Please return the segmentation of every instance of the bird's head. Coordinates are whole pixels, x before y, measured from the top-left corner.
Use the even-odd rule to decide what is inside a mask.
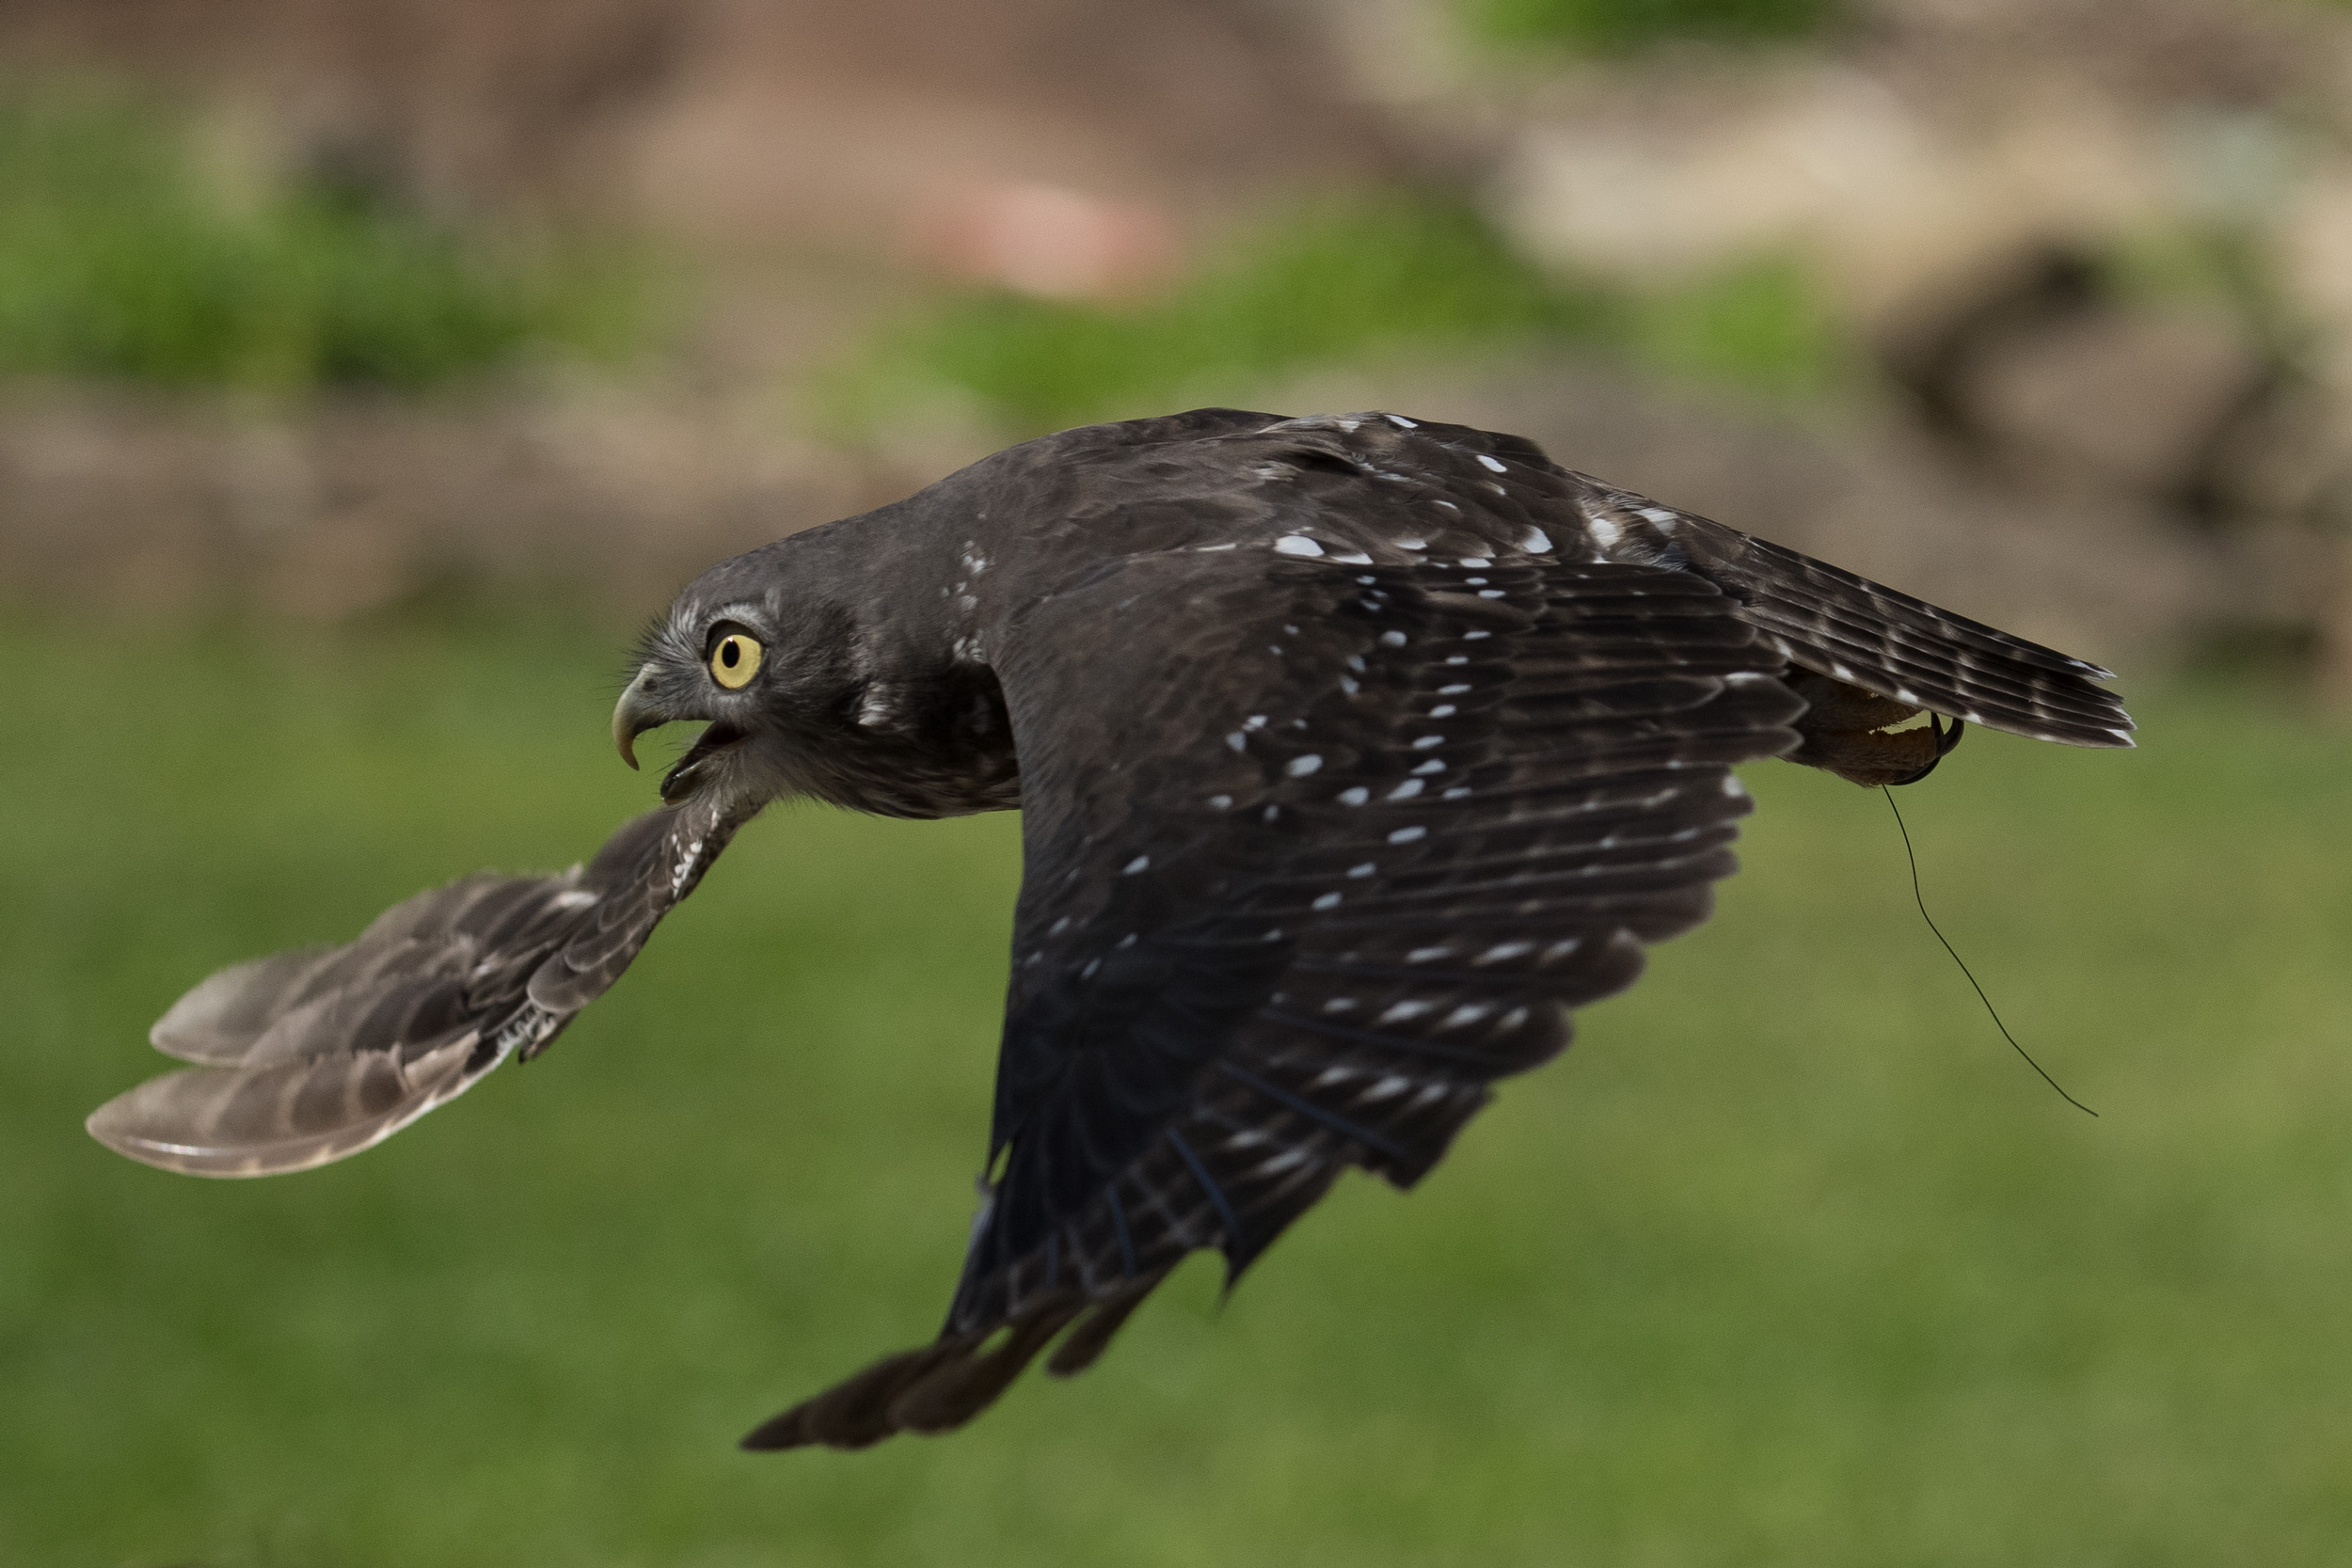
[[[730,791],[773,795],[791,787],[795,758],[854,705],[862,683],[857,668],[855,628],[846,610],[795,585],[795,575],[778,570],[770,547],[716,566],[686,589],[641,640],[637,668],[614,709],[612,733],[622,758],[635,768],[634,740],[647,730],[671,722],[702,721],[708,727],[661,780],[662,797],[674,801],[714,784]]]

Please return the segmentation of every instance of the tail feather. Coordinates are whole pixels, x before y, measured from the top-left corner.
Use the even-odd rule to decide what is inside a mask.
[[[1612,559],[1684,566],[1711,581],[1739,605],[1740,617],[1762,631],[1792,664],[1875,694],[2012,734],[2088,747],[2131,748],[2134,723],[2115,695],[2093,683],[2113,678],[2111,672],[1697,515],[1675,511],[1587,480],[1597,493],[1585,502],[1590,515],[1608,521],[1613,541]]]

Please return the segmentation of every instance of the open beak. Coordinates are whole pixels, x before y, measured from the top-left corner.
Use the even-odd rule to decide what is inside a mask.
[[[670,722],[709,719],[708,713],[680,713],[664,706],[655,694],[652,668],[642,668],[617,703],[612,719],[612,734],[618,754],[634,769],[639,766],[632,743],[639,734]],[[704,764],[742,737],[742,732],[728,722],[712,721],[663,778],[660,787],[663,800],[673,801],[681,799],[701,779]]]
[[[633,770],[639,768],[632,742],[639,734],[670,721],[672,717],[658,706],[652,695],[651,686],[653,672],[649,665],[640,670],[616,705],[612,722],[613,739],[620,756]]]

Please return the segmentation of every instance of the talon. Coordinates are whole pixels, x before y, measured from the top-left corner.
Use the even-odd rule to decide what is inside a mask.
[[[1915,784],[1923,780],[1933,772],[1940,761],[1956,748],[1966,726],[1964,720],[1951,719],[1948,732],[1943,728],[1943,717],[1931,712],[1929,716],[1929,726],[1936,737],[1934,755],[1922,767],[1904,777],[1888,781],[1889,784],[1899,785]]]
[[[1897,730],[1887,726],[1908,722],[1926,710],[1806,671],[1793,673],[1787,683],[1809,704],[1795,724],[1803,742],[1786,760],[1821,768],[1864,787],[1908,784],[1925,779],[1958,744],[1965,722],[1954,719],[1947,730],[1943,717],[1928,711],[1925,726]]]

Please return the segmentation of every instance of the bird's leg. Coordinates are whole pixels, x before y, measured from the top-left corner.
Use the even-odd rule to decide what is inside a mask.
[[[1958,743],[1964,724],[1955,719],[1947,730],[1937,715],[1928,714],[1928,723],[1910,728],[1897,729],[1926,710],[1818,673],[1800,670],[1785,677],[1788,685],[1808,704],[1807,711],[1794,722],[1803,742],[1786,760],[1821,768],[1865,787],[1914,783],[1927,776]]]

